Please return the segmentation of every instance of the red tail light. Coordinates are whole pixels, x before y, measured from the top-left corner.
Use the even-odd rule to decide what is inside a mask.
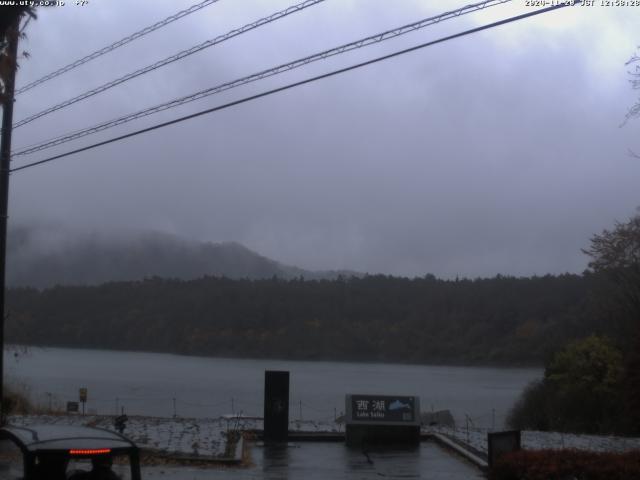
[[[69,450],[69,455],[92,455],[107,454],[111,453],[111,449],[73,449]]]

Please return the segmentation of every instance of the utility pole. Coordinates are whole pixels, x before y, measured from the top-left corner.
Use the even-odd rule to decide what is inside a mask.
[[[8,46],[7,51],[9,62],[9,71],[4,81],[4,89],[2,127],[0,138],[0,423],[5,424],[6,418],[4,395],[4,338],[6,274],[5,270],[6,258],[7,228],[9,178],[13,116],[14,95],[19,33],[19,17],[17,17],[13,24],[7,31]]]

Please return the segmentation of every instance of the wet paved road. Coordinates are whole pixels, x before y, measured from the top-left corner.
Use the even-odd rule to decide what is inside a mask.
[[[306,443],[290,444],[289,448],[253,446],[251,453],[253,465],[245,468],[225,468],[203,469],[190,467],[180,468],[151,467],[143,469],[143,479],[148,480],[162,479],[167,480],[181,479],[188,480],[221,479],[240,480],[260,479],[269,480],[316,480],[333,479],[337,480],[394,479],[460,480],[485,478],[476,467],[432,442],[422,442],[420,446],[411,450],[372,450],[364,453],[360,450],[348,449],[341,443]]]

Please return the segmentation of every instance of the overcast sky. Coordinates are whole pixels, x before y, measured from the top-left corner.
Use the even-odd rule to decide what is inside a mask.
[[[311,269],[348,269],[406,275],[466,276],[525,275],[584,271],[587,260],[579,250],[588,245],[590,235],[632,215],[640,202],[640,161],[627,153],[630,148],[640,151],[639,120],[619,127],[638,94],[630,88],[627,62],[640,44],[640,8],[600,6],[567,8],[441,44],[355,71],[11,175],[10,222],[62,224],[88,231],[152,229],[206,241],[236,241],[279,261]],[[214,47],[15,130],[14,148],[107,120],[356,39],[461,6],[466,2],[414,0],[329,0]],[[17,97],[14,117],[16,121],[129,72],[293,4],[295,1],[221,0],[215,4]],[[20,48],[32,56],[22,60],[17,82],[19,87],[63,65],[193,4],[196,0],[90,0],[84,7],[67,0],[65,6],[40,10]],[[526,11],[523,0],[439,24],[402,37],[199,101],[54,149],[14,160],[15,166],[317,74]]]

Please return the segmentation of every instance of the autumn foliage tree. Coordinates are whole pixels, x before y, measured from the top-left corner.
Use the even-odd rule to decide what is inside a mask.
[[[589,266],[593,271],[603,277],[604,283],[600,293],[601,302],[607,314],[621,326],[621,338],[625,356],[624,367],[624,392],[627,420],[633,432],[640,432],[640,210],[626,222],[618,222],[612,230],[605,230],[601,233],[592,237],[590,247],[583,251],[592,258]]]
[[[626,64],[628,66],[633,65],[633,69],[629,71],[630,79],[631,84],[633,89],[640,90],[640,57],[638,54],[634,54]],[[640,98],[630,109],[626,116],[626,120],[636,117],[640,116]]]
[[[609,324],[609,333],[615,336],[615,342],[603,336],[591,336],[568,344],[547,362],[544,379],[528,387],[512,411],[508,420],[513,428],[605,433],[618,432],[640,433],[640,211],[627,221],[616,223],[612,229],[603,231],[591,238],[589,247],[582,251],[590,257],[589,270],[585,275],[593,280],[592,303],[595,307],[594,315],[601,318],[598,324]]]
[[[510,414],[508,420],[511,427],[521,429],[546,430],[591,433],[609,433],[620,431],[624,422],[621,417],[623,365],[621,353],[609,338],[592,335],[586,338],[571,342],[563,349],[556,353],[546,365],[544,379],[529,386]]]
[[[606,230],[592,237],[590,247],[582,251],[592,258],[588,266],[595,272],[604,275],[611,283],[614,288],[612,291],[615,295],[619,305],[622,309],[621,313],[640,321],[640,208],[637,214],[625,222],[618,222],[612,230]]]
[[[581,340],[572,342],[563,350],[556,354],[547,367],[545,373],[545,380],[553,390],[557,404],[556,413],[559,417],[557,422],[561,430],[574,430],[597,433],[608,433],[618,430],[622,420],[618,417],[622,399],[621,385],[623,366],[621,353],[611,341],[605,337],[591,336]]]

